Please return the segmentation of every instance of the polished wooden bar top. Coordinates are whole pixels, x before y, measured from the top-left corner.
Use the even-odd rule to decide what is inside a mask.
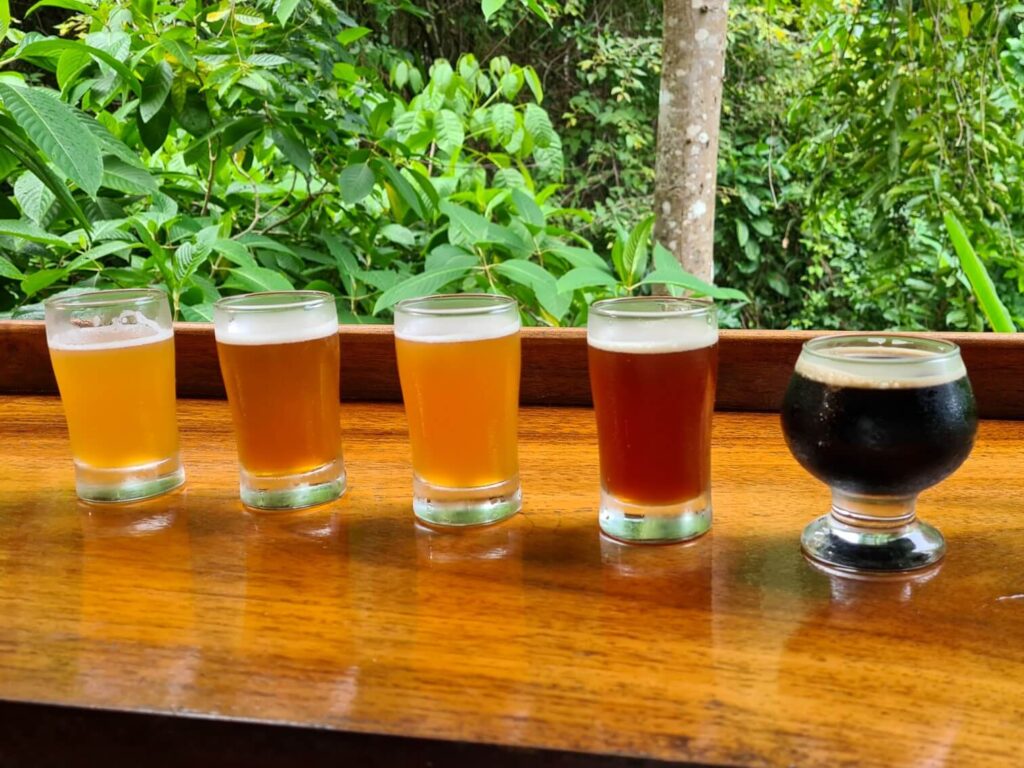
[[[710,765],[1007,766],[1024,763],[1024,423],[985,421],[972,457],[954,477],[922,496],[918,511],[946,534],[950,552],[939,570],[911,578],[865,582],[821,573],[802,559],[797,541],[802,527],[827,507],[827,490],[797,467],[784,446],[776,414],[715,414],[713,460],[715,519],[712,534],[689,546],[626,547],[601,538],[596,524],[597,456],[593,413],[581,408],[525,407],[520,424],[524,514],[495,527],[451,534],[416,527],[410,509],[410,467],[404,415],[397,404],[345,404],[342,409],[350,492],[337,503],[303,512],[255,515],[243,511],[237,498],[236,462],[227,406],[223,401],[182,400],[179,407],[188,484],[184,492],[135,506],[90,506],[77,502],[60,401],[51,397],[3,396],[0,404],[0,701],[47,712],[72,708],[98,708],[184,722],[194,718],[279,725],[259,744],[271,754],[275,738],[304,727],[420,744],[478,744],[472,765],[496,765],[508,749],[531,749],[524,764],[547,765],[545,755],[561,754],[559,765],[646,758]],[[113,750],[132,740],[123,734],[108,743]]]

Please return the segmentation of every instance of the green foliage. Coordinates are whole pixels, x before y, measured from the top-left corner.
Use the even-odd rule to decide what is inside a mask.
[[[179,318],[209,321],[213,301],[232,292],[313,288],[335,293],[342,319],[355,322],[386,321],[396,300],[440,290],[489,290],[518,297],[528,323],[557,325],[583,322],[592,299],[649,290],[650,224],[618,234],[615,247],[629,255],[629,269],[614,272],[582,234],[592,215],[560,204],[565,168],[562,140],[545,107],[539,73],[498,54],[482,64],[473,54],[419,61],[327,0],[155,4],[141,0],[103,0],[80,5],[55,36],[13,30],[0,69],[0,228],[0,309],[21,317],[39,313],[38,299],[73,288],[163,284]],[[527,16],[549,20],[551,4],[524,1]],[[688,287],[741,301],[742,294],[693,283]],[[690,276],[678,270],[663,282],[682,285]],[[386,17],[399,11],[376,2],[374,11]],[[487,10],[509,12],[494,2]]]

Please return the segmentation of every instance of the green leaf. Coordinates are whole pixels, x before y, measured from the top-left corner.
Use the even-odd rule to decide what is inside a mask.
[[[502,275],[533,290],[541,307],[557,320],[561,320],[571,305],[572,296],[559,293],[556,279],[542,267],[525,259],[513,259],[495,264],[492,269]]]
[[[772,273],[768,275],[767,280],[769,287],[777,293],[784,297],[788,297],[790,294],[790,287],[784,276],[778,273]]]
[[[71,247],[65,240],[49,233],[35,224],[27,221],[7,219],[0,221],[0,235],[7,235],[15,238],[46,245],[64,250]]]
[[[428,217],[422,200],[413,187],[401,172],[393,165],[382,157],[372,161],[373,168],[385,176],[403,204],[411,211],[415,213],[418,219],[426,221]],[[421,187],[434,205],[437,205],[437,193],[433,190],[430,181],[411,171],[409,172]]]
[[[273,11],[281,24],[284,25],[287,23],[299,4],[301,0],[275,0]]]
[[[490,222],[479,214],[456,204],[444,200],[440,205],[441,211],[450,219],[449,240],[454,245],[466,246],[471,248],[479,243],[489,241]]]
[[[78,270],[87,265],[94,263],[104,257],[113,254],[129,250],[139,244],[134,242],[118,241],[110,241],[98,245],[83,252],[74,258],[70,263],[65,266],[65,271],[69,274]]]
[[[536,146],[542,148],[550,147],[558,139],[546,110],[534,103],[528,103],[525,108],[524,119],[524,125],[528,134],[532,137]]]
[[[362,38],[371,32],[369,28],[359,26],[347,28],[339,33],[336,38],[341,45],[346,46]]]
[[[554,240],[545,240],[543,249],[544,253],[551,253],[567,261],[574,268],[589,267],[600,271],[609,272],[609,268],[606,262],[599,255],[588,249],[566,245],[560,241]]]
[[[237,266],[246,267],[257,267],[258,265],[255,259],[245,245],[236,241],[227,239],[217,239],[212,244],[212,248],[214,252],[224,256],[226,259]]]
[[[32,172],[25,172],[17,180],[14,185],[14,194],[23,214],[37,224],[40,224],[50,209],[56,197]]]
[[[144,123],[149,123],[162,108],[170,92],[174,77],[173,69],[166,61],[162,60],[147,72],[142,84],[142,95],[140,101],[139,111]]]
[[[188,322],[207,323],[212,323],[213,319],[214,307],[213,303],[206,302],[194,305],[182,305],[180,309],[183,319]]]
[[[615,287],[619,284],[615,277],[606,271],[586,266],[574,268],[560,277],[557,282],[557,290],[562,293],[569,293],[582,288],[605,287]]]
[[[739,219],[736,219],[736,231],[738,244],[741,248],[745,246],[749,239],[749,229],[745,222]]]
[[[103,170],[99,145],[95,138],[80,122],[72,108],[65,104],[51,91],[39,88],[15,88],[0,82],[0,99],[30,137],[70,179],[91,196],[95,196],[101,182]]]
[[[726,300],[749,301],[748,297],[740,291],[733,289],[719,287],[701,280],[683,269],[679,263],[671,253],[659,243],[655,243],[654,251],[655,270],[637,285],[665,285],[677,287],[718,300]]]
[[[516,129],[517,125],[515,108],[511,104],[505,103],[500,103],[493,106],[489,112],[490,121],[498,136],[499,141],[503,145],[507,144],[511,139]]]
[[[437,145],[440,149],[449,155],[454,155],[463,145],[465,137],[462,121],[456,113],[448,109],[442,109],[437,114],[434,121],[435,137]]]
[[[523,67],[523,72],[526,82],[534,96],[535,100],[539,105],[543,100],[543,88],[540,79],[535,70],[532,66]]]
[[[169,133],[171,118],[171,112],[170,105],[166,105],[148,122],[143,121],[141,112],[136,112],[136,124],[144,146],[153,154],[161,150]]]
[[[196,67],[196,61],[187,43],[174,38],[165,37],[161,37],[160,42],[160,46],[165,52],[173,57],[184,67],[190,71],[195,71]]]
[[[100,48],[75,40],[67,40],[55,38],[48,38],[33,42],[21,49],[19,53],[20,57],[35,56],[51,56],[68,50],[79,51],[84,51],[94,58],[99,60],[108,66],[121,77],[137,96],[141,97],[142,93],[141,85],[135,76],[123,63],[110,53]],[[120,37],[130,46],[130,41],[126,34]]]
[[[295,168],[305,175],[310,173],[312,159],[309,151],[293,131],[282,129],[272,131],[272,138],[276,146]]]
[[[361,200],[371,193],[374,187],[375,181],[374,173],[367,163],[363,162],[348,166],[340,174],[338,184],[343,200],[349,204],[353,204]]]
[[[486,20],[488,20],[506,4],[507,0],[481,0],[481,9]]]
[[[131,165],[115,157],[105,157],[104,162],[104,170],[102,182],[102,187],[136,195],[142,195],[151,194],[157,191],[159,187],[157,181],[147,170]]]
[[[94,61],[88,51],[81,48],[65,50],[59,57],[56,73],[58,85],[63,90],[87,67]]]
[[[388,224],[381,228],[380,234],[390,241],[397,244],[411,247],[415,245],[415,234],[409,229],[401,225],[395,224]]]
[[[291,291],[293,287],[289,280],[276,271],[256,266],[247,266],[230,270],[237,283],[246,290],[255,292],[264,291]]]
[[[38,9],[44,7],[60,8],[67,10],[72,10],[85,15],[91,15],[95,10],[95,8],[80,0],[41,0],[29,8],[24,14],[24,18],[28,18]]]
[[[426,255],[424,271],[429,272],[447,268],[461,266],[470,267],[478,263],[478,258],[462,248],[448,244],[440,244]]]
[[[65,270],[56,268],[49,268],[40,270],[29,275],[22,281],[21,288],[26,297],[30,297],[65,277]]]
[[[624,274],[624,281],[631,285],[635,283],[645,272],[647,268],[651,235],[655,219],[654,215],[649,215],[632,229],[623,249],[622,259]]]
[[[5,36],[10,25],[11,17],[8,0],[0,0],[0,40]]]
[[[375,304],[373,313],[377,314],[402,300],[431,294],[437,292],[452,282],[465,276],[471,270],[469,266],[457,265],[429,272],[425,272],[408,279],[383,292]]]
[[[5,256],[0,253],[0,277],[16,280],[22,280],[26,276]],[[5,0],[0,0],[1,4]]]
[[[183,284],[186,280],[194,274],[199,267],[206,259],[209,253],[209,249],[187,242],[179,246],[175,251],[173,258],[173,271],[179,285]]]
[[[544,228],[545,224],[545,216],[542,210],[537,204],[534,199],[520,189],[513,189],[511,193],[511,197],[514,204],[519,213],[527,223],[537,231]]]
[[[984,264],[977,255],[959,219],[954,214],[946,212],[943,217],[946,229],[959,257],[961,266],[970,283],[973,292],[992,329],[997,332],[1012,333],[1016,331],[1011,315],[999,297],[994,284]]]
[[[266,67],[275,67],[290,63],[288,58],[275,54],[261,53],[251,55],[246,59],[246,63],[253,66]]]

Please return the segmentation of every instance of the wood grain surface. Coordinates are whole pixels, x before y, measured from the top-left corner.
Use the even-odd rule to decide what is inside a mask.
[[[803,342],[821,333],[806,331],[726,331],[721,331],[718,406],[722,410],[755,411],[777,411]],[[591,401],[587,364],[585,328],[524,328],[521,400],[525,405],[589,405]],[[985,418],[1024,418],[1024,335],[970,334],[928,334],[959,343],[975,390],[981,416]],[[341,396],[348,401],[398,402],[401,398],[391,326],[355,326],[340,326],[342,353]],[[57,392],[46,347],[44,327],[40,322],[0,321],[0,393],[23,394],[51,394]],[[179,396],[191,398],[222,398],[224,393],[211,326],[202,324],[176,324],[177,381]]]
[[[587,765],[587,754],[721,765],[777,766],[1020,766],[1024,711],[1024,424],[984,421],[974,454],[954,477],[921,497],[919,512],[946,533],[950,552],[939,570],[907,579],[866,582],[826,575],[801,559],[799,530],[827,507],[827,492],[790,459],[773,414],[715,414],[713,460],[716,521],[710,535],[689,546],[636,548],[601,539],[596,523],[597,455],[592,412],[573,408],[524,408],[520,434],[525,513],[500,526],[452,534],[418,528],[411,517],[407,428],[399,405],[345,404],[342,416],[351,489],[344,500],[305,512],[255,516],[240,508],[228,409],[222,401],[183,400],[179,406],[188,483],[184,492],[138,505],[98,507],[77,502],[60,402],[51,397],[0,397],[0,688],[0,761],[6,765],[24,733],[39,732],[38,755],[56,748],[47,725],[26,732],[15,722],[48,723],[23,714],[34,702],[51,718],[70,707],[113,711],[79,715],[92,737],[66,741],[64,749],[81,757],[97,741],[114,754],[145,739],[138,717],[181,723],[209,719],[153,753],[156,766],[175,750],[219,742],[237,720],[262,727],[259,766],[334,734],[476,749],[463,765],[501,765],[511,750],[555,750],[569,761],[523,760],[522,765]],[[421,747],[393,765],[445,765],[459,760]],[[336,764],[365,764],[340,748],[330,753]]]

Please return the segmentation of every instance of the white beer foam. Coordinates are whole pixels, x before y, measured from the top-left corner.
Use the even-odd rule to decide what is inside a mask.
[[[336,335],[338,328],[332,305],[328,305],[325,312],[323,308],[305,309],[300,307],[270,312],[215,312],[215,338],[218,343],[237,345],[266,345],[305,342]]]
[[[165,341],[173,337],[172,329],[162,327],[157,323],[136,310],[126,310],[120,314],[113,324],[90,326],[74,326],[63,329],[53,335],[48,335],[48,345],[50,349],[82,352],[133,347]]]
[[[395,338],[423,343],[461,343],[500,338],[518,333],[520,329],[519,313],[509,312],[474,315],[396,315],[394,330]]]
[[[795,372],[806,378],[835,388],[886,389],[908,389],[942,385],[963,378],[967,373],[961,358],[957,356],[950,358],[936,358],[930,353],[922,350],[865,345],[861,347],[843,347],[817,351],[814,356],[802,353],[796,364]]]
[[[691,351],[713,346],[718,340],[718,329],[708,322],[708,316],[654,316],[650,319],[615,319],[593,314],[589,317],[587,339],[590,346],[606,351],[633,354],[658,354]]]

